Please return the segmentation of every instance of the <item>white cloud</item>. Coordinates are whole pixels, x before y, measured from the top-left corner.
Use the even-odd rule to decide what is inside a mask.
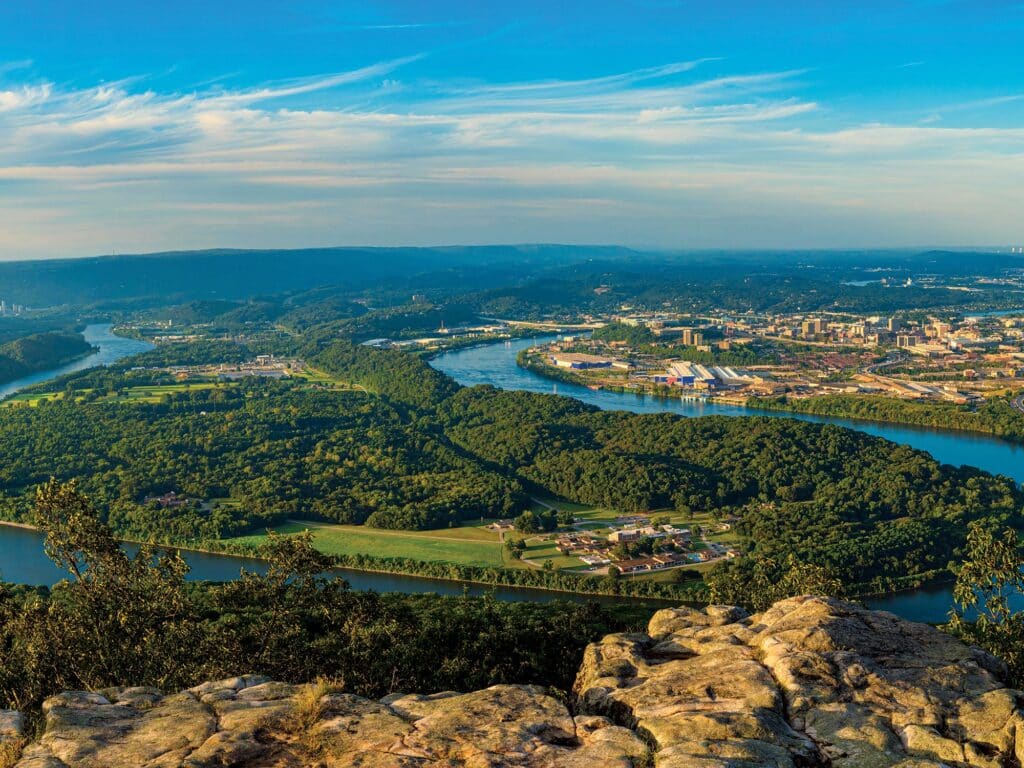
[[[491,84],[422,82],[407,70],[398,88],[392,76],[399,69],[413,70],[416,56],[382,62],[351,71],[230,90],[218,85],[188,93],[163,93],[132,79],[78,90],[29,82],[0,90],[0,256],[78,254],[107,249],[111,235],[124,240],[118,251],[213,245],[557,240],[659,243],[670,246],[903,244],[915,232],[919,242],[1011,239],[1017,216],[1010,205],[1024,161],[1024,129],[877,123],[846,124],[827,106],[801,96],[801,71],[699,76],[715,59],[680,62],[594,78]]]
[[[0,112],[12,111],[24,109],[43,103],[50,97],[51,88],[49,84],[34,86],[22,86],[18,88],[9,90],[0,90]]]

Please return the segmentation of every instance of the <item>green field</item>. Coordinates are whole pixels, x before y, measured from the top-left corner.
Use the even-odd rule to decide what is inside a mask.
[[[174,384],[126,387],[123,394],[106,394],[95,402],[140,402],[159,403],[163,396],[189,391],[196,391],[223,388],[236,385],[232,382],[193,381]],[[63,400],[67,395],[63,392],[51,392],[20,394],[12,397],[0,404],[6,407],[19,406],[29,406],[34,407],[45,401]],[[77,390],[81,394],[92,393],[91,389]]]
[[[554,567],[561,570],[587,569],[587,565],[577,558],[564,555],[557,550],[553,535],[546,535],[542,537],[527,537],[527,547],[523,554],[523,558],[536,562],[543,563],[550,560]]]
[[[520,561],[512,557],[499,542],[498,534],[486,528],[487,520],[457,528],[426,531],[396,531],[358,526],[299,521],[291,521],[272,530],[283,535],[294,535],[309,529],[313,533],[315,546],[325,553],[343,555],[365,554],[380,557],[391,557],[474,566],[536,569],[549,562],[559,570],[584,571],[590,568],[579,559],[561,554],[555,546],[556,534],[524,534],[514,531],[505,534],[508,539],[525,539],[527,545]],[[603,533],[622,512],[557,500],[539,499],[530,507],[539,512],[549,506],[562,510],[570,510],[585,521],[581,527]],[[673,524],[681,526],[713,526],[714,522],[709,513],[679,513],[665,510],[650,513],[670,517]],[[268,538],[265,533],[226,540],[247,546],[257,546]],[[733,531],[711,534],[710,540],[731,543],[738,538]],[[689,566],[702,572],[716,564],[702,564]],[[670,571],[654,575],[658,580],[670,579]],[[634,578],[653,578],[649,574]],[[704,546],[698,543],[696,549]]]
[[[236,381],[223,382],[204,378],[184,381],[172,384],[134,386],[125,388],[122,394],[107,394],[94,401],[103,403],[130,402],[159,403],[164,396],[189,392],[238,386]],[[295,373],[294,377],[316,387],[345,390],[358,389],[319,370],[308,368]],[[61,400],[65,398],[65,391],[56,392],[40,392],[15,395],[0,403],[0,407],[13,407],[20,406],[36,407],[42,402]],[[78,401],[85,399],[81,395],[92,393],[91,389],[78,390]]]
[[[356,526],[323,524],[310,522],[291,522],[273,529],[280,534],[296,534],[308,529],[312,531],[316,547],[325,553],[347,555],[366,554],[381,557],[397,557],[484,567],[497,567],[510,564],[511,557],[504,556],[496,534],[483,527],[473,526],[430,531],[394,531]],[[255,546],[267,539],[265,533],[226,540],[231,542]]]

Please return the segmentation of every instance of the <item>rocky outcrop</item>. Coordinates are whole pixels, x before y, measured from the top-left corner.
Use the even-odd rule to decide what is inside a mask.
[[[651,743],[658,768],[827,765],[845,768],[880,766],[1019,766],[1024,755],[1024,720],[1020,712],[1021,693],[1003,687],[1001,666],[994,658],[926,625],[910,623],[886,613],[871,612],[837,600],[796,598],[780,602],[762,614],[747,616],[737,608],[669,609],[654,614],[645,635],[612,635],[588,648],[575,686],[581,708],[631,728]]]
[[[378,702],[343,693],[320,693],[319,687],[287,685],[251,675],[210,683],[167,697],[147,688],[123,688],[94,693],[68,693],[49,699],[45,705],[46,723],[44,736],[25,750],[17,768],[211,768],[215,766],[359,768],[429,768],[502,766],[588,768],[595,766],[630,768],[647,753],[647,746],[631,731],[600,717],[571,715],[565,705],[533,686],[500,686],[465,694],[449,692],[430,695],[392,696]]]
[[[45,734],[24,751],[17,768],[203,768],[215,766],[410,768],[470,767],[583,768],[656,766],[663,768],[859,766],[1020,766],[1024,757],[1024,728],[1020,693],[1002,685],[1003,670],[995,659],[934,629],[835,600],[794,597],[752,617],[737,608],[669,609],[654,614],[646,633],[612,635],[586,648],[571,708],[541,688],[504,685],[470,693],[395,695],[375,702],[318,685],[287,685],[248,675],[165,696],[147,687],[68,693],[47,700]],[[13,716],[0,716],[0,738],[21,728]]]

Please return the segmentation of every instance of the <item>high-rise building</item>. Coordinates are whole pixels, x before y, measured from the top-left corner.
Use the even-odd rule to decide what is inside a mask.
[[[681,341],[684,345],[691,346],[698,346],[703,344],[703,334],[692,329],[688,328],[683,330],[681,336]]]
[[[801,327],[802,335],[806,337],[813,337],[823,333],[826,328],[825,322],[819,318],[811,318],[803,321]]]
[[[917,345],[917,337],[913,335],[901,334],[897,336],[897,348],[903,348],[912,347]]]
[[[887,328],[889,332],[894,333],[899,331],[903,327],[902,322],[899,317],[890,317],[887,322]]]

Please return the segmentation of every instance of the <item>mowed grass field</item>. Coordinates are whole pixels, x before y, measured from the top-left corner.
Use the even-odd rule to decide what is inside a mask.
[[[395,531],[358,526],[338,525],[295,521],[272,529],[277,533],[285,535],[300,533],[308,529],[313,533],[315,547],[326,553],[348,555],[365,554],[380,557],[397,557],[484,567],[498,567],[511,565],[511,558],[503,554],[497,534],[481,526],[467,526],[458,528],[429,531]],[[256,547],[266,539],[265,533],[227,540]]]
[[[94,402],[102,403],[133,402],[159,403],[165,395],[179,394],[184,392],[226,388],[238,386],[236,381],[218,381],[195,378],[173,384],[132,386],[125,389],[122,394],[105,394]],[[66,395],[64,391],[32,393],[14,395],[0,403],[0,407],[35,407],[45,401],[63,400]],[[360,389],[315,369],[306,369],[295,374],[294,378],[305,382],[309,385],[341,390]],[[92,393],[91,389],[83,389],[79,393]],[[79,395],[78,400],[83,400]]]
[[[144,402],[159,403],[163,396],[182,392],[215,389],[236,386],[233,382],[192,381],[182,383],[162,385],[136,386],[126,388],[123,395],[104,395],[95,402]],[[0,405],[5,407],[28,406],[34,407],[43,401],[61,400],[65,398],[65,392],[33,393],[16,395],[4,401]],[[87,393],[93,390],[79,390]]]

